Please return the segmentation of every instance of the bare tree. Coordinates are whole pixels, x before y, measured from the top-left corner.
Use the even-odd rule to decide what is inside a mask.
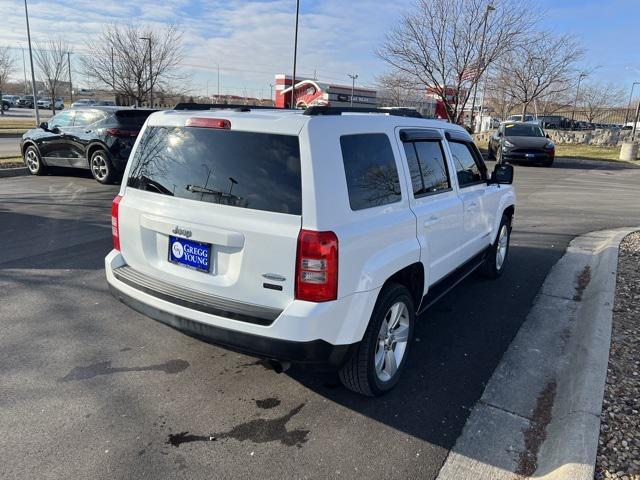
[[[37,43],[34,53],[36,63],[42,76],[45,89],[48,95],[51,99],[52,113],[55,114],[55,100],[57,92],[59,92],[64,74],[67,70],[67,52],[69,51],[68,42],[61,37],[52,37],[45,43]],[[34,98],[34,103],[38,100]]]
[[[584,52],[576,40],[568,35],[556,36],[545,32],[541,32],[509,50],[499,61],[498,68],[500,74],[511,80],[504,85],[508,95],[514,98],[521,107],[522,116],[526,115],[529,105],[536,100],[566,91],[573,86],[578,77],[576,69],[577,63],[584,56]]]
[[[1,101],[3,89],[9,78],[13,73],[15,69],[15,59],[11,53],[9,47],[7,46],[5,47],[0,47],[0,115],[4,115],[4,107]]]
[[[98,84],[109,88],[117,95],[131,99],[137,104],[147,101],[151,91],[164,91],[177,88],[179,81],[184,80],[178,69],[184,57],[182,46],[182,33],[177,27],[172,25],[162,30],[158,30],[147,27],[111,24],[105,27],[97,39],[87,45],[89,53],[81,58],[81,62],[85,76]]]
[[[560,111],[565,111],[572,106],[574,99],[572,90],[568,89],[560,91],[555,91],[542,97],[537,101],[538,111],[538,115],[552,115]]]
[[[415,81],[403,72],[394,71],[382,74],[376,81],[379,87],[378,98],[383,102],[385,106],[395,106],[404,107],[413,105],[423,99],[419,92],[424,89],[416,88]]]
[[[504,52],[509,50],[520,41],[524,33],[529,31],[537,19],[526,2],[519,0],[417,0],[415,8],[406,14],[398,27],[388,33],[384,43],[377,53],[385,61],[437,95],[445,105],[449,121],[459,122],[472,90],[481,76]]]
[[[603,117],[607,108],[615,107],[620,105],[620,100],[624,97],[625,93],[622,89],[611,83],[592,82],[581,86],[578,101],[578,107],[583,111],[587,121],[591,123]]]

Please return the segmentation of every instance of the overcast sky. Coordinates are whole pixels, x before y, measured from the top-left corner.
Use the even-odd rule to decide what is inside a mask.
[[[29,0],[32,39],[43,42],[51,34],[62,34],[69,40],[76,55],[81,55],[86,49],[86,42],[108,22],[126,23],[133,20],[141,24],[179,24],[184,32],[186,58],[184,70],[193,75],[192,86],[194,93],[205,93],[207,81],[212,94],[217,87],[217,65],[220,65],[221,93],[244,94],[268,97],[274,73],[291,73],[292,64],[295,0],[240,1],[236,0],[141,0],[134,2],[102,2],[94,0]],[[358,73],[361,85],[371,85],[386,66],[374,54],[385,34],[413,4],[413,0],[386,1],[382,0],[302,0],[299,37],[298,72],[302,75],[313,75],[314,69],[319,80],[349,84],[348,73]],[[560,33],[573,33],[582,41],[587,51],[586,67],[598,67],[595,76],[606,81],[612,81],[624,87],[640,79],[640,56],[638,46],[638,20],[640,16],[640,0],[539,0],[540,10],[545,11],[544,26]],[[0,27],[0,44],[14,47],[22,76],[22,55],[19,47],[27,47],[23,0],[0,0],[2,23]],[[84,82],[79,75],[76,85]]]

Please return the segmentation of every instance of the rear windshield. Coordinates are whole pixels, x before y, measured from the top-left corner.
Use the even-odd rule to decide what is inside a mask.
[[[148,127],[141,139],[132,161],[127,185],[136,189],[200,201],[266,211],[301,215],[301,201],[300,151],[298,137],[294,136],[188,127]]]
[[[154,110],[121,110],[116,112],[116,116],[120,124],[127,126],[136,126],[141,127],[151,113],[154,113]]]

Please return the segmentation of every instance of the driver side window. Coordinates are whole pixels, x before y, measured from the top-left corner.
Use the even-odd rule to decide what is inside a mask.
[[[49,122],[49,128],[56,128],[56,127],[60,128],[69,127],[73,125],[74,113],[76,113],[72,111],[66,110],[54,116]]]

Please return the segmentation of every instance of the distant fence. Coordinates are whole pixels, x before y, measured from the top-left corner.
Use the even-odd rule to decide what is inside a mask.
[[[609,125],[622,125],[626,122],[631,121],[634,111],[629,111],[625,108],[617,107],[615,108],[606,108],[594,110],[576,109],[575,112],[572,108],[559,110],[552,113],[537,112],[539,118],[549,117],[553,119],[555,117],[560,117],[565,120],[557,126],[556,121],[551,121],[549,127],[554,127],[562,129],[578,129],[582,126],[577,123],[591,124],[604,126]],[[536,112],[528,112],[532,115]]]

